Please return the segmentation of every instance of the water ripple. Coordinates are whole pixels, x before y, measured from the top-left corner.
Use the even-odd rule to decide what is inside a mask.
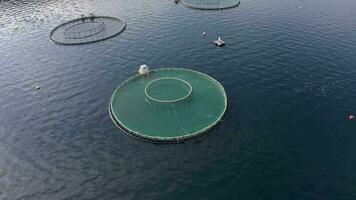
[[[242,1],[238,8],[220,11],[204,11],[189,9],[169,1],[81,0],[77,1],[61,0],[10,0],[0,2],[0,55],[0,111],[0,199],[236,199],[355,199],[356,171],[354,122],[346,120],[347,115],[356,113],[356,67],[356,45],[354,12],[356,5],[354,0],[328,1],[282,1],[272,0]],[[119,131],[111,121],[107,108],[109,98],[118,84],[136,72],[138,66],[145,63],[152,67],[186,67],[207,73],[223,84],[229,98],[229,109],[222,123],[206,135],[181,145],[151,145],[128,137]],[[48,40],[48,35],[52,28],[65,21],[92,12],[99,15],[111,15],[124,18],[127,23],[127,29],[117,37],[98,43],[74,47],[56,45]],[[228,43],[224,48],[216,48],[211,42],[220,36]],[[207,38],[201,37],[201,32],[207,32]]]

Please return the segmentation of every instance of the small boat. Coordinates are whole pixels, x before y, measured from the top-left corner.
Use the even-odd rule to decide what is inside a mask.
[[[218,40],[215,40],[213,41],[216,46],[221,47],[225,45],[225,42],[223,40],[222,41],[220,37],[218,37]]]

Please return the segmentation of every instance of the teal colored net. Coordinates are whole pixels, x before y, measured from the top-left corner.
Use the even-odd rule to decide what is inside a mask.
[[[187,103],[190,99],[192,92],[192,87],[189,83],[184,80],[178,78],[170,77],[166,77],[164,78],[160,78],[152,81],[147,84],[145,88],[146,101],[150,104],[154,106],[161,107],[175,107]]]
[[[111,99],[110,110],[113,119],[117,125],[128,133],[134,136],[142,139],[161,142],[183,140],[200,134],[211,128],[220,121],[224,114],[227,106],[227,101],[225,92],[222,86],[215,80],[209,76],[195,71],[185,69],[173,68],[164,68],[155,70],[144,76],[136,75],[122,83],[115,91]]]

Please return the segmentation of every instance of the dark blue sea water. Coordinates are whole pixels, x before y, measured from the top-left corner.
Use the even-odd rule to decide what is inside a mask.
[[[202,11],[190,9],[167,0],[2,0],[0,4],[0,200],[99,199],[185,199],[294,200],[356,200],[356,120],[347,120],[347,115],[356,114],[356,0],[243,0],[238,8],[220,11]],[[194,69],[210,75],[223,84],[228,96],[229,108],[223,122],[204,136],[182,144],[158,145],[143,142],[130,138],[117,129],[108,114],[109,99],[117,85],[135,73],[140,64],[148,64],[151,68],[168,67],[181,67]],[[91,12],[97,14],[122,17],[127,23],[127,29],[119,36],[102,42],[79,46],[61,46],[48,41],[49,32],[59,23]],[[210,42],[220,36],[228,43],[224,48],[217,48]],[[205,39],[200,36],[204,30],[209,36]],[[35,90],[36,85],[41,86],[41,90]]]

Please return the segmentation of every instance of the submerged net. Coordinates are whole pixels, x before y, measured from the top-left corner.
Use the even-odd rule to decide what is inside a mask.
[[[124,21],[120,19],[112,17],[102,16],[91,16],[89,17],[84,17],[73,20],[60,25],[53,29],[50,35],[50,39],[55,42],[59,44],[73,45],[78,44],[83,44],[95,42],[107,39],[117,35],[123,31],[126,25]]]
[[[209,10],[220,9],[225,9],[234,7],[239,5],[240,1],[241,0],[180,0],[181,3],[189,7],[195,8],[198,9],[205,9]]]
[[[227,101],[225,92],[222,86],[215,80],[209,76],[195,71],[185,69],[173,68],[165,68],[152,71],[146,76],[136,75],[125,81],[116,89],[111,99],[110,106],[110,112],[113,119],[118,126],[130,135],[144,140],[158,142],[166,142],[179,141],[199,135],[205,132],[219,122],[224,115],[227,105]]]

